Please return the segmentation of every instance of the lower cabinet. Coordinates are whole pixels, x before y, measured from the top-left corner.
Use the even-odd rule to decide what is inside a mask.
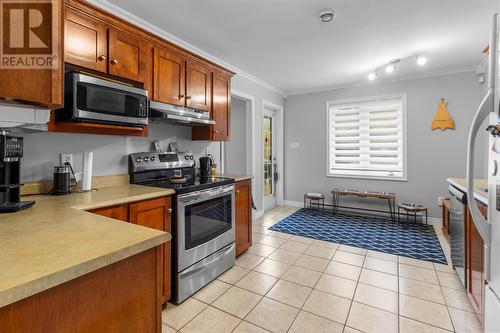
[[[136,202],[126,205],[122,205],[97,209],[90,212],[123,221],[129,222],[148,227],[172,233],[172,225],[171,221],[172,205],[170,196],[161,198]],[[161,257],[163,277],[162,288],[162,294],[161,299],[163,304],[169,300],[171,296],[171,242],[167,242],[161,246]]]
[[[251,180],[243,180],[245,181],[240,181],[235,184],[235,204],[236,218],[235,216],[236,224],[236,256],[240,255],[250,247],[252,243],[252,185]]]
[[[117,206],[109,207],[93,210],[90,212],[107,217],[119,220],[128,222],[129,218],[128,205],[121,205]]]
[[[485,285],[486,285],[484,273],[484,242],[472,219],[470,212],[468,210],[466,224],[466,245],[467,287],[467,294],[474,310],[482,324],[484,325],[485,295]],[[483,216],[487,217],[487,207],[479,203],[478,206]]]
[[[160,253],[159,248],[153,248],[145,251],[84,275],[16,302],[0,308],[0,332],[18,333],[22,332],[37,333],[48,333],[88,332],[97,333],[122,332],[161,332],[161,314],[162,308],[159,301],[158,257]]]

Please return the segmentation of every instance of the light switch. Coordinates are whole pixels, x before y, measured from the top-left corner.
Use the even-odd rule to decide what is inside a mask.
[[[299,149],[301,146],[299,142],[291,142],[290,144],[290,148],[293,149]]]

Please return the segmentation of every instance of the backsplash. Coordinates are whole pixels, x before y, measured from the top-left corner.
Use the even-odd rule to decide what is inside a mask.
[[[215,162],[220,164],[220,142],[191,141],[191,128],[163,123],[149,125],[149,138],[137,137],[53,133],[44,132],[40,133],[26,133],[21,135],[24,139],[24,156],[22,160],[22,181],[48,180],[52,179],[53,166],[60,164],[60,153],[73,153],[75,173],[81,171],[82,165],[81,154],[85,151],[94,151],[93,173],[95,176],[106,175],[114,175],[128,173],[128,155],[133,152],[149,151],[153,150],[152,142],[157,140],[162,144],[162,149],[167,150],[169,142],[177,141],[180,150],[189,149],[195,156],[197,163],[200,156],[204,155],[207,148],[214,157]]]

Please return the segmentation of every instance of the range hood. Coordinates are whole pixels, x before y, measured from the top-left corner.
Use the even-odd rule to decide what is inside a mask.
[[[205,111],[158,102],[150,101],[150,118],[153,120],[162,120],[179,125],[188,126],[205,126],[214,125],[216,122],[210,119],[210,113]]]
[[[50,109],[34,105],[21,103],[8,100],[0,100],[0,128],[5,129],[21,129],[25,131],[47,131],[47,124],[50,118]]]

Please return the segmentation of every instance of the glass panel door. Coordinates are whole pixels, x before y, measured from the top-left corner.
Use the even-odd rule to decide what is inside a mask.
[[[263,143],[264,183],[263,187],[264,191],[264,209],[270,208],[276,205],[275,190],[275,165],[276,161],[274,136],[275,132],[275,112],[264,108],[263,127]]]

